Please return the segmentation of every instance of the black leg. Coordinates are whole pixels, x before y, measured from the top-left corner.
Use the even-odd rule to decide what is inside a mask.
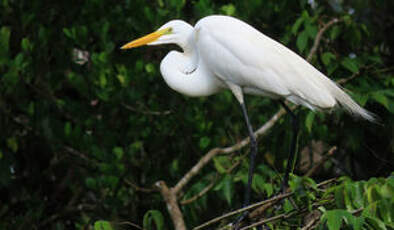
[[[250,139],[251,150],[250,155],[250,162],[248,176],[248,183],[246,189],[246,191],[244,197],[244,201],[242,207],[247,207],[250,203],[251,187],[253,179],[254,169],[255,163],[255,159],[257,152],[257,142],[248,116],[246,107],[244,103],[241,103],[242,112],[246,123]],[[245,218],[248,214],[250,212],[246,211],[240,216],[235,220],[233,229],[238,229],[240,224]]]
[[[242,102],[241,106],[244,118],[247,126],[250,139],[251,150],[250,155],[250,162],[248,176],[248,182],[244,199],[243,207],[248,206],[250,202],[251,188],[253,178],[255,163],[255,159],[257,152],[257,143],[256,138],[254,134],[253,129],[250,123],[245,104],[243,103]]]
[[[297,117],[286,104],[282,101],[280,101],[281,104],[287,112],[288,113],[290,114],[292,122],[292,133],[293,131],[291,142],[289,155],[285,173],[284,177],[282,182],[281,189],[282,192],[286,192],[288,185],[289,174],[292,169],[296,152],[296,148],[298,135],[299,126],[298,128],[298,121]]]

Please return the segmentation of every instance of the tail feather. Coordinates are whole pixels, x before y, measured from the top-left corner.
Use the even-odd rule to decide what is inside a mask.
[[[374,114],[371,112],[363,108],[358,104],[346,93],[335,83],[331,81],[330,82],[329,86],[330,85],[329,89],[341,107],[342,107],[349,113],[355,117],[359,117],[374,123],[378,123],[378,117]]]

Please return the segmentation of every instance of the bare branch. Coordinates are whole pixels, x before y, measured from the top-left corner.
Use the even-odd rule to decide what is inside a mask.
[[[137,191],[147,193],[157,192],[159,190],[152,188],[147,188],[141,187],[137,185],[131,181],[127,179],[124,179],[124,182],[128,185],[132,187]]]
[[[306,59],[309,63],[310,62],[313,56],[316,52],[320,43],[322,36],[326,30],[334,24],[340,22],[340,20],[336,18],[334,18],[327,23],[320,29],[315,38],[314,43]]]
[[[186,200],[181,201],[180,203],[181,205],[185,205],[193,202],[198,199],[204,195],[215,185],[217,178],[218,174],[217,176],[217,173],[215,177],[209,185],[202,190],[196,195]]]
[[[313,211],[307,214],[305,218],[306,219],[308,219],[304,222],[307,222],[301,230],[310,230],[314,228],[319,222],[321,217],[321,212],[318,210],[313,210]]]
[[[116,223],[114,224],[121,225],[128,225],[136,228],[142,230],[144,230],[142,227],[134,223],[127,221],[123,221],[125,222]]]
[[[154,115],[156,116],[167,115],[171,114],[171,111],[169,110],[161,111],[157,111],[143,110],[137,109],[133,107],[130,105],[123,103],[121,103],[122,106],[128,110],[131,111],[147,115]]]
[[[200,159],[198,163],[194,166],[193,166],[191,170],[185,174],[183,178],[178,182],[174,188],[174,192],[177,193],[202,169],[215,155],[220,154],[228,154],[237,151],[250,143],[249,136],[241,141],[229,147],[221,148],[216,148],[212,149]],[[255,132],[256,138],[264,134],[276,123],[279,118],[285,114],[285,109],[280,109],[275,115],[271,117],[271,119],[262,126]]]
[[[323,156],[320,160],[320,161],[315,164],[304,176],[309,177],[315,173],[324,163],[325,162],[332,156],[337,149],[336,145],[335,147],[334,145],[328,152],[328,153]]]
[[[287,193],[279,195],[263,201],[259,202],[253,204],[240,209],[234,211],[215,218],[201,225],[194,228],[192,229],[194,230],[198,230],[203,228],[207,226],[217,222],[221,220],[229,217],[243,212],[265,204],[270,203],[274,201],[283,199],[288,197],[292,195],[294,193],[292,192],[288,193]]]
[[[198,230],[206,227],[221,220],[252,209],[258,207],[275,202],[279,200],[281,200],[291,196],[295,193],[293,192],[289,192],[287,193],[281,194],[265,200],[263,201],[258,202],[245,207],[225,214],[221,216],[215,218],[205,223],[194,228],[192,229],[194,230]],[[336,182],[338,178],[332,178],[315,185],[319,188],[329,184]]]
[[[186,226],[184,220],[182,212],[180,210],[177,200],[176,194],[173,190],[173,189],[168,188],[168,187],[164,181],[160,181],[155,184],[159,189],[166,203],[168,211],[170,214],[173,224],[174,224],[175,230],[186,230]]]

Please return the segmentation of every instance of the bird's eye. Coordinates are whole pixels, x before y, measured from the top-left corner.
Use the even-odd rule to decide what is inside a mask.
[[[166,32],[166,34],[171,34],[173,31],[172,27],[169,27]]]

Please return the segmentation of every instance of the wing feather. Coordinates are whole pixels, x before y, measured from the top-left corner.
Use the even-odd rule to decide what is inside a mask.
[[[200,20],[195,26],[196,40],[196,44],[202,59],[208,63],[209,68],[220,78],[225,81],[230,81],[243,87],[253,87],[263,91],[267,94],[280,97],[285,97],[298,104],[302,104],[312,108],[331,108],[336,104],[336,100],[331,92],[330,87],[337,87],[334,83],[302,58],[292,51],[281,44],[261,33],[249,25],[235,18],[223,16],[210,16]]]

